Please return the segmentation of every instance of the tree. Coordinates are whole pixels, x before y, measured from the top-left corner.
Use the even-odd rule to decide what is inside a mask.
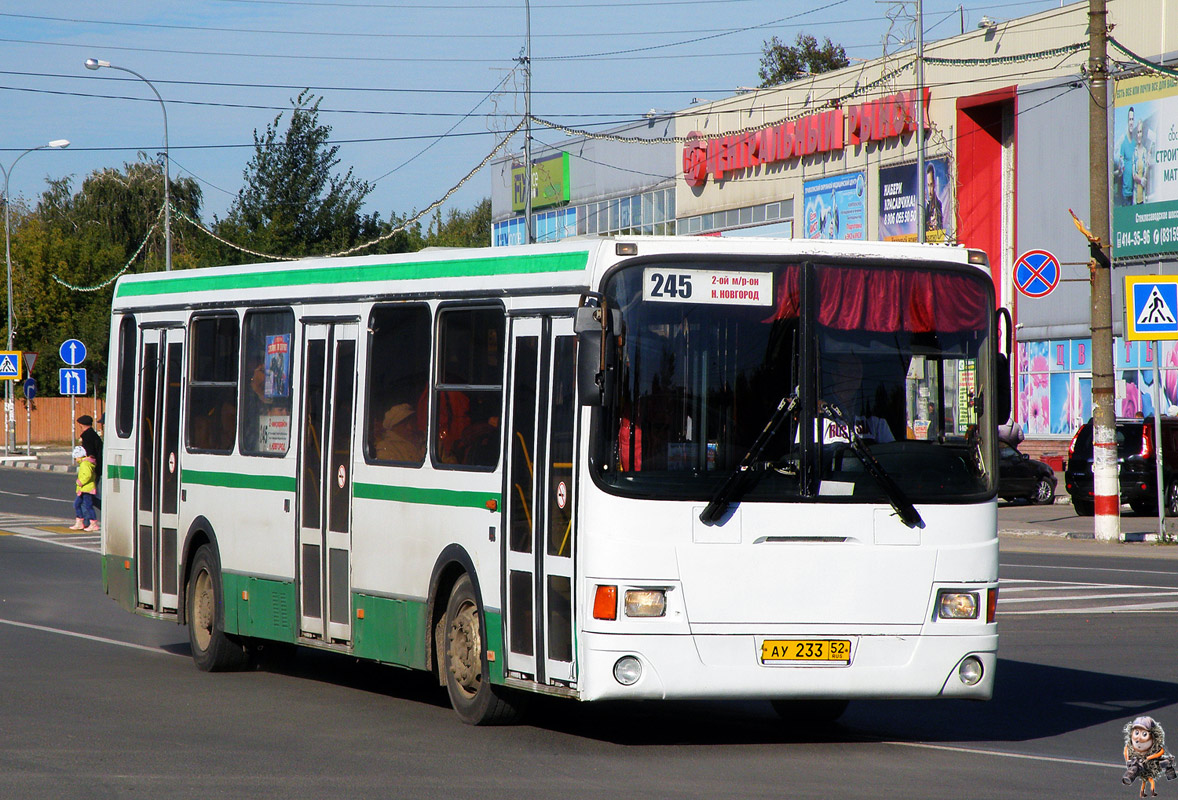
[[[820,48],[814,36],[799,32],[793,46],[784,44],[776,36],[764,43],[760,67],[758,73],[763,88],[789,82],[808,74],[813,75],[848,67],[849,61],[842,46],[833,44],[827,36]]]
[[[454,247],[485,247],[490,245],[491,215],[491,202],[489,198],[485,198],[469,211],[463,212],[450,208],[444,223],[440,209],[436,212],[425,240],[425,246]]]
[[[35,209],[14,205],[11,224],[13,279],[13,330],[17,349],[53,354],[66,338],[79,338],[89,349],[86,366],[90,383],[102,391],[106,373],[110,302],[113,286],[84,291],[108,281],[127,265],[132,273],[163,270],[164,233],[160,212],[163,201],[162,167],[141,155],[141,161],[125,164],[122,170],[107,168],[89,174],[75,193],[69,177],[51,180]],[[198,219],[202,192],[193,179],[173,179],[171,187],[173,205]],[[194,265],[193,237],[202,237],[185,224],[173,225],[174,268]],[[38,359],[34,373],[43,394],[56,395],[56,367],[53,358]]]
[[[224,220],[215,220],[213,229],[227,240],[267,254],[290,256],[320,255],[340,250],[380,234],[379,215],[361,215],[361,205],[373,186],[353,177],[350,167],[343,175],[337,174],[339,145],[328,145],[331,127],[318,121],[319,100],[305,90],[292,102],[293,108],[285,133],[278,132],[283,114],[278,114],[262,135],[254,131],[255,153],[243,173],[245,183]],[[224,251],[220,263],[254,258],[235,251]]]

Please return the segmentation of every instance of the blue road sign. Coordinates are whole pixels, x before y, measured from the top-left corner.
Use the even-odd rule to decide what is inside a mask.
[[[1178,339],[1178,276],[1126,276],[1126,338],[1130,340],[1145,339]]]
[[[21,369],[22,353],[19,351],[0,351],[0,380],[19,380],[21,377]]]
[[[1021,293],[1032,298],[1039,298],[1051,293],[1058,285],[1061,275],[1060,264],[1054,255],[1044,250],[1030,250],[1019,256],[1014,265],[1014,277],[1016,286]]]
[[[35,399],[36,394],[37,384],[34,378],[30,377],[24,381],[23,387],[25,398],[30,401]]]
[[[86,347],[80,340],[74,339],[69,339],[62,343],[59,352],[62,361],[68,365],[73,366],[77,366],[84,362],[87,354]]]
[[[62,395],[85,395],[87,392],[86,369],[72,368],[59,369],[59,393]]]

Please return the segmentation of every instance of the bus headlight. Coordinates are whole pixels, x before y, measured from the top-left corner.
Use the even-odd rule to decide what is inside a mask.
[[[627,590],[624,595],[624,608],[626,617],[660,617],[665,615],[666,608],[665,590]]]
[[[642,677],[642,665],[638,658],[633,656],[628,655],[621,658],[615,663],[613,671],[615,679],[621,684],[625,686],[630,686],[636,683]]]
[[[974,619],[978,617],[979,605],[978,592],[946,591],[942,590],[939,595],[937,616],[941,619]]]

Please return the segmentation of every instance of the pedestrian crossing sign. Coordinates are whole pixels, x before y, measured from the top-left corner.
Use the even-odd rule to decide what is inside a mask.
[[[1125,319],[1125,339],[1130,340],[1178,340],[1178,276],[1126,276],[1125,285],[1126,312]]]
[[[0,380],[19,380],[22,376],[21,355],[21,351],[0,351]]]

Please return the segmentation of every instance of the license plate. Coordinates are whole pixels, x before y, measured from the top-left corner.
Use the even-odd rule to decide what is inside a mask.
[[[838,663],[849,664],[852,647],[849,640],[791,640],[767,639],[761,645],[761,663],[766,664],[803,662]]]

